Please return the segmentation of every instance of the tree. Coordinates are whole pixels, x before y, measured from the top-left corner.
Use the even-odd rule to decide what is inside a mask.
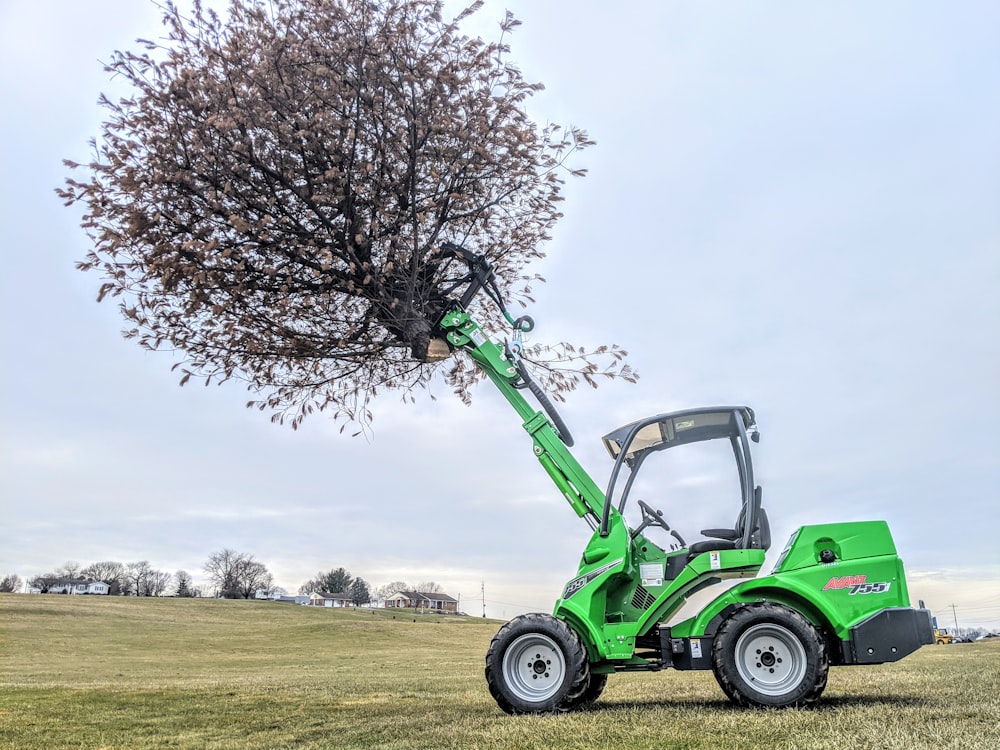
[[[41,593],[48,593],[50,588],[65,577],[54,573],[48,573],[32,577],[28,581],[29,587],[38,588]]]
[[[390,596],[401,591],[409,590],[409,587],[407,583],[403,581],[393,581],[377,588],[376,592],[379,596],[384,597]]]
[[[326,572],[321,571],[317,573],[316,577],[304,583],[299,589],[299,594],[310,594],[314,592],[348,593],[355,578],[344,568],[340,567]]]
[[[161,594],[165,589],[166,583],[169,579],[169,575],[153,568],[148,561],[143,560],[126,564],[125,567],[123,593],[134,596],[152,596]]]
[[[402,581],[394,581],[375,588],[373,599],[380,604],[393,595],[401,591],[409,590],[408,585]]]
[[[342,567],[330,571],[325,576],[323,580],[324,586],[324,590],[335,593],[344,592],[349,592],[355,579],[349,572]]]
[[[109,595],[121,595],[125,587],[126,567],[123,563],[115,561],[102,561],[93,563],[82,569],[81,576],[92,578],[109,584]]]
[[[350,585],[348,592],[354,605],[359,606],[367,603],[371,600],[371,596],[368,585],[362,578],[355,578]]]
[[[166,592],[172,577],[168,572],[157,570],[151,570],[145,581],[142,596],[161,596]]]
[[[195,595],[191,576],[185,570],[179,570],[174,574],[175,590],[176,597],[191,597]]]
[[[443,593],[443,587],[433,581],[428,581],[426,582],[422,582],[415,584],[411,590],[422,593]]]
[[[64,565],[56,569],[54,573],[56,576],[67,579],[76,579],[81,577],[82,571],[80,563],[73,561],[67,561]]]
[[[138,561],[125,564],[122,590],[124,595],[133,596],[141,596],[144,589],[146,578],[152,568],[148,561]]]
[[[425,361],[434,326],[455,295],[458,273],[441,252],[442,242],[455,242],[489,259],[495,271],[497,289],[508,301],[528,302],[537,276],[526,272],[558,219],[566,175],[585,173],[571,166],[569,157],[593,143],[582,129],[537,125],[527,116],[526,101],[543,86],[526,81],[510,60],[506,37],[520,23],[508,12],[495,43],[463,36],[459,24],[483,5],[478,0],[452,20],[444,20],[442,0],[231,0],[226,20],[196,2],[189,18],[165,0],[166,46],[147,40],[139,51],[116,51],[106,70],[134,90],[123,100],[100,99],[108,114],[90,164],[65,163],[88,173],[57,191],[68,205],[79,204],[94,246],[79,266],[104,278],[97,299],[119,298],[129,337],[148,349],[181,352],[180,382],[242,380],[255,395],[249,403],[296,427],[307,414],[326,409],[338,420],[369,423],[371,398],[393,389],[412,399],[439,371],[464,400],[481,372],[465,357],[444,366]],[[525,358],[546,361],[538,380],[557,397],[598,376],[634,378],[621,350],[612,345],[589,352],[564,344],[526,347]],[[491,308],[478,313],[487,329],[502,329],[501,313]]]
[[[321,590],[316,579],[309,579],[301,585],[298,590],[298,595],[308,595]]]
[[[258,592],[268,594],[274,585],[273,577],[264,564],[251,558],[243,561],[236,576],[237,592],[241,598],[248,599],[255,597]]]
[[[24,584],[22,580],[17,574],[12,574],[4,577],[0,583],[0,593],[8,593],[19,592]]]
[[[203,568],[213,586],[216,590],[216,595],[223,598],[236,598],[237,587],[236,582],[238,561],[242,556],[234,550],[226,548],[211,555]]]
[[[217,596],[224,598],[242,598],[247,599],[255,595],[258,590],[265,590],[273,585],[273,578],[265,566],[250,555],[226,548],[211,555],[205,565],[204,570],[215,588]]]

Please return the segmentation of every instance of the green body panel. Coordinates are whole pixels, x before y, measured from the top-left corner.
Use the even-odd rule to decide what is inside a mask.
[[[792,570],[815,565],[819,555],[825,549],[831,549],[839,560],[845,561],[884,555],[896,555],[896,549],[887,524],[883,521],[869,521],[828,524],[802,527],[792,535],[775,567],[775,572]]]
[[[842,640],[849,640],[852,627],[880,610],[896,607],[909,607],[910,603],[902,562],[897,555],[887,524],[883,521],[868,521],[802,527],[792,535],[772,574],[733,587],[714,600],[694,617],[671,627],[671,634],[676,637],[700,637],[711,633],[712,621],[728,607],[762,601],[781,603],[797,610],[825,631]],[[835,551],[836,561],[823,563],[820,556],[827,549]]]

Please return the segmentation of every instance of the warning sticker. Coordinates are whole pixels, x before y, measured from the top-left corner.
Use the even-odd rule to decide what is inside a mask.
[[[662,563],[642,563],[640,566],[641,585],[645,587],[652,586],[663,586],[664,566]]]
[[[702,658],[702,647],[700,639],[691,639],[690,643],[691,645],[691,654],[692,658]]]
[[[710,553],[710,565],[711,569],[716,570],[721,569],[721,564],[720,555],[718,551]]]

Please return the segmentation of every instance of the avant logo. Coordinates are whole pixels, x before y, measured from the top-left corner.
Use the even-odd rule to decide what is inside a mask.
[[[884,593],[889,591],[891,584],[887,582],[882,582],[868,583],[866,574],[853,576],[833,577],[823,588],[823,590],[836,590],[849,589],[848,595],[880,593]]]

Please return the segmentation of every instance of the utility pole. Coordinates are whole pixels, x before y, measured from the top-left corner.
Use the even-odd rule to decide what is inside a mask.
[[[953,615],[955,628],[955,633],[956,637],[959,635],[958,628],[956,608],[954,604],[951,605],[953,611]]]
[[[482,617],[486,619],[485,596],[485,591],[484,582],[481,582],[481,588],[482,604],[483,612]]]

